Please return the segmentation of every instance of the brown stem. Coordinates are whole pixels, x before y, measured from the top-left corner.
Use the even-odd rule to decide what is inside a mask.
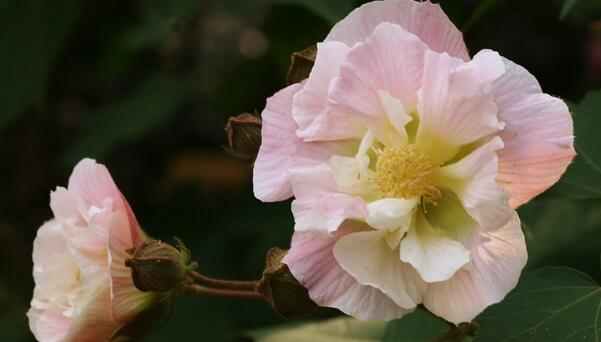
[[[462,337],[471,334],[476,330],[477,326],[472,323],[462,323],[458,326],[452,325],[447,331],[431,340],[431,342],[439,342],[450,341],[452,342],[456,341],[460,341]]]
[[[254,290],[250,291],[246,291],[228,290],[207,288],[194,284],[185,284],[184,287],[184,291],[195,295],[202,295],[222,297],[238,298],[251,299],[260,299],[264,297]]]
[[[255,290],[256,286],[258,285],[258,281],[248,281],[226,280],[217,279],[205,276],[195,271],[191,271],[187,273],[194,281],[197,284],[206,287],[221,289],[238,290]]]

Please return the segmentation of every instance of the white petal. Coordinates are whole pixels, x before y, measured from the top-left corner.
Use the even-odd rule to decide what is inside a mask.
[[[367,205],[368,215],[365,220],[371,227],[384,230],[391,230],[401,228],[402,233],[406,232],[409,228],[415,212],[415,209],[419,201],[416,199],[408,199],[386,198],[371,203]]]
[[[506,224],[493,230],[484,231],[476,227],[471,238],[466,243],[470,246],[472,261],[468,267],[458,271],[451,279],[444,282],[429,284],[424,297],[424,305],[433,313],[447,320],[456,324],[470,321],[488,306],[501,301],[510,290],[514,288],[518,281],[521,272],[527,261],[526,245],[520,224],[519,218],[515,212],[512,219]]]
[[[495,228],[505,223],[511,217],[513,210],[509,207],[506,193],[497,184],[496,179],[498,172],[498,160],[496,151],[503,147],[503,142],[499,137],[495,137],[488,142],[454,164],[443,167],[440,171],[441,186],[455,192],[472,218],[478,222],[484,229]]]
[[[470,252],[459,242],[452,239],[439,229],[432,228],[428,222],[422,214],[418,214],[417,220],[415,225],[401,242],[400,247],[400,254],[401,260],[411,264],[425,281],[429,283],[443,281],[452,277],[456,271],[468,263],[470,259]]]
[[[376,288],[359,284],[354,278],[340,267],[333,254],[333,248],[336,241],[345,234],[355,231],[349,222],[344,224],[346,225],[330,236],[316,235],[308,232],[294,233],[290,249],[284,258],[283,263],[287,264],[291,272],[298,281],[308,289],[309,295],[318,305],[336,308],[347,314],[359,319],[368,319],[389,320],[398,318],[410,311],[397,306],[391,299]]]
[[[397,251],[390,248],[385,239],[386,231],[368,231],[348,234],[340,238],[334,247],[334,254],[340,266],[355,278],[360,284],[376,287],[389,297],[398,305],[406,309],[414,309],[421,301],[421,291],[423,284],[412,267],[404,263],[400,259]]]

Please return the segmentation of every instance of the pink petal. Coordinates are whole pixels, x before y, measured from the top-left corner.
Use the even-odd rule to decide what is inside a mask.
[[[36,339],[41,342],[52,342],[61,341],[67,334],[70,328],[71,319],[63,315],[63,309],[56,305],[51,305],[53,306],[44,309],[40,309],[33,307],[26,313],[29,320],[29,326]]]
[[[127,219],[124,215],[116,215],[113,219],[110,227],[109,240],[109,264],[110,274],[111,316],[114,321],[124,324],[132,321],[139,313],[150,305],[156,294],[149,292],[142,292],[135,287],[132,280],[131,269],[125,266],[125,260],[129,257],[126,251],[134,246],[133,242],[129,233],[129,223]]]
[[[57,187],[55,191],[51,192],[50,197],[50,206],[55,217],[70,220],[75,224],[84,224],[80,209],[85,205],[79,194],[68,190],[62,187]]]
[[[490,77],[500,73],[492,73],[486,70],[485,66],[502,69],[503,65],[500,59],[496,59],[497,63],[490,63],[495,60],[491,55],[481,56],[486,58],[486,63],[479,59],[469,63],[464,63],[460,60],[444,54],[427,51],[425,57],[425,62],[422,87],[418,93],[418,111],[420,118],[417,140],[417,144],[426,152],[442,161],[446,161],[453,157],[461,145],[470,143],[500,130],[504,126],[497,119],[497,109],[493,97]]]
[[[439,5],[428,2],[420,2],[408,0],[397,0],[395,1],[376,1],[370,2],[354,10],[345,18],[334,26],[326,38],[325,41],[340,41],[352,47],[356,42],[364,42],[371,34],[375,27],[384,22],[388,22],[400,25],[407,31],[416,35],[432,49],[438,52],[446,52],[451,55],[469,61],[469,56],[460,31],[450,21]]]
[[[377,288],[385,294],[401,307],[407,309],[414,309],[421,301],[421,297],[425,284],[410,265],[401,261],[397,249],[391,249],[386,241],[386,231],[376,231],[372,230],[347,234],[339,238],[334,247],[334,255],[340,266],[357,280],[360,284]]]
[[[499,137],[495,137],[462,159],[441,169],[440,174],[447,180],[441,186],[454,191],[471,217],[484,229],[495,228],[507,222],[513,214],[513,209],[508,205],[507,196],[504,190],[498,186],[495,179],[498,171],[498,163],[496,151],[503,147],[503,142]]]
[[[423,298],[424,305],[433,313],[447,320],[456,324],[470,321],[487,307],[502,300],[508,292],[516,286],[521,272],[527,261],[527,255],[525,242],[517,213],[514,213],[513,218],[506,224],[492,231],[484,231],[478,228],[474,231],[472,237],[464,243],[470,246],[472,261],[467,267],[457,272],[450,280],[438,283],[429,284]]]
[[[295,231],[312,231],[318,233],[330,233],[336,230],[347,219],[362,219],[366,211],[365,203],[361,197],[348,195],[338,191],[330,166],[326,164],[320,164],[312,167],[294,169],[289,172],[295,198],[292,204],[292,211],[295,217]]]
[[[292,117],[292,97],[303,87],[299,84],[294,84],[280,91],[268,99],[266,106],[262,114],[263,123],[262,128],[262,143],[253,170],[253,182],[255,198],[268,202],[284,200],[292,196],[292,189],[288,174],[289,169],[298,166],[311,166],[327,161],[332,155],[349,153],[347,144],[343,142],[320,142],[306,143],[296,136],[297,126]]]
[[[333,250],[334,245],[341,236],[358,230],[347,224],[344,229],[340,229],[330,236],[317,235],[307,232],[298,232],[293,235],[291,247],[283,261],[287,265],[296,279],[308,289],[309,295],[318,305],[336,308],[347,314],[359,319],[374,319],[389,320],[398,318],[410,311],[397,306],[392,300],[376,288],[359,284],[354,278],[342,269],[334,257]]]
[[[104,341],[108,341],[122,325],[112,320],[110,314],[110,299],[109,282],[108,275],[104,277],[100,277],[94,282],[86,285],[83,291],[79,296],[70,331],[66,339],[68,341],[80,341],[85,342]]]
[[[352,138],[361,138],[364,133],[364,128],[345,114],[333,111],[327,103],[328,91],[332,79],[338,76],[340,67],[344,62],[350,50],[345,44],[338,42],[317,43],[317,56],[309,77],[304,86],[293,98],[292,116],[298,125],[297,136],[307,141],[322,140],[338,140]]]
[[[509,201],[512,207],[516,208],[544,191],[558,181],[575,155],[573,143],[573,122],[568,108],[562,100],[543,94],[535,78],[522,67],[505,59],[507,73],[494,83],[495,100],[499,108],[499,119],[507,124],[501,135],[506,147],[499,151],[499,174],[496,181],[510,194]]]
[[[385,91],[392,97],[401,101],[406,113],[411,112],[415,107],[417,99],[416,93],[421,84],[424,55],[427,47],[419,38],[403,29],[401,26],[389,23],[382,23],[375,28],[364,44],[360,44],[354,47],[349,54],[346,62],[340,70],[340,77],[335,80],[331,87],[330,100],[336,110],[346,113],[361,120],[379,133],[385,131],[390,125],[387,115],[387,111],[382,102],[380,92]]]
[[[69,181],[68,189],[79,193],[86,202],[99,208],[103,208],[106,199],[111,199],[113,202],[113,210],[126,212],[131,223],[131,231],[132,237],[135,242],[139,242],[143,239],[144,235],[129,205],[115,184],[109,172],[105,166],[87,158],[80,161],[75,167]]]

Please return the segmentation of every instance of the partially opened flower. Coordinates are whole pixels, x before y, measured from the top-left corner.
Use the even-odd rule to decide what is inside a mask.
[[[262,143],[254,169],[254,195],[264,201],[279,201],[294,196],[292,207],[296,229],[285,263],[318,304],[333,307],[360,319],[395,319],[423,303],[430,311],[454,323],[469,321],[489,305],[498,302],[515,286],[528,256],[516,208],[557,182],[574,155],[571,114],[563,101],[543,93],[536,79],[523,68],[487,49],[470,58],[460,34],[439,7],[431,3],[402,0],[371,2],[355,10],[333,28],[323,43],[318,44],[315,64],[308,79],[285,88],[268,99],[263,114]]]
[[[108,341],[121,328],[132,321],[136,315],[153,303],[157,295],[151,292],[140,292],[132,283],[131,270],[125,266],[125,260],[129,257],[125,251],[147,240],[129,205],[114,183],[107,169],[93,160],[83,159],[74,169],[67,188],[58,187],[51,195],[50,205],[55,217],[40,227],[35,240],[33,253],[35,289],[28,316],[31,330],[39,341]]]

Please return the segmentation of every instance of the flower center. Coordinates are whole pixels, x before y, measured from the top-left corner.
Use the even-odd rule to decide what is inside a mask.
[[[398,148],[392,147],[386,147],[379,153],[376,165],[376,182],[380,189],[387,197],[404,198],[409,198],[422,197],[425,203],[435,203],[441,196],[440,190],[432,185],[432,179],[435,172],[438,168],[441,165],[428,155],[419,150],[416,145],[412,144]]]

